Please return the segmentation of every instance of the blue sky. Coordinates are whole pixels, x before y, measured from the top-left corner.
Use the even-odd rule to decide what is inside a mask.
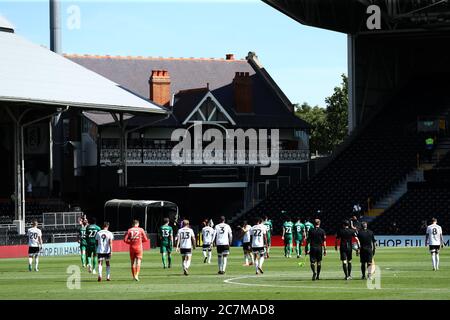
[[[224,57],[226,53],[234,53],[237,58],[244,58],[249,51],[255,51],[261,62],[293,103],[306,101],[310,104],[324,106],[324,98],[332,93],[334,87],[340,83],[340,74],[347,72],[346,35],[330,31],[304,26],[286,16],[259,0],[142,0],[78,1],[62,0],[63,53],[138,56],[189,57]],[[0,0],[0,13],[14,24],[17,33],[36,43],[49,47],[48,0],[12,1]],[[80,17],[79,24],[80,28],[69,28],[68,23],[73,22],[74,15],[68,12],[74,7],[79,9]]]

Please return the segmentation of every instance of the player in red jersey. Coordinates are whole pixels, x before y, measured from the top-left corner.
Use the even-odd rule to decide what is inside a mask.
[[[135,281],[139,281],[139,275],[141,263],[143,255],[143,242],[147,242],[148,240],[146,233],[143,229],[139,227],[139,220],[133,220],[133,227],[128,230],[124,238],[124,242],[130,245],[130,252],[131,268],[133,277]]]

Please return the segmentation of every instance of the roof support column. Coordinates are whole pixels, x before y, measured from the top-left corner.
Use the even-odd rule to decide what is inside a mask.
[[[24,196],[22,185],[22,171],[23,173],[22,166],[23,162],[22,161],[23,157],[22,150],[22,137],[21,133],[23,132],[19,124],[16,121],[14,124],[14,157],[15,179],[14,201],[15,213],[15,221],[23,221],[23,215],[24,215],[22,203]],[[23,229],[18,226],[18,233],[23,234],[20,229]]]
[[[26,114],[33,109],[21,109],[18,115],[14,114],[9,107],[5,107],[7,112],[14,124],[14,181],[15,179],[14,188],[14,195],[15,217],[14,224],[16,224],[18,229],[18,234],[25,234],[26,201],[25,196],[25,168],[24,157],[25,153],[24,148],[24,128],[39,122],[52,118],[55,114],[47,115],[36,119],[26,123],[22,122]]]
[[[118,125],[120,130],[119,145],[119,167],[118,171],[119,177],[119,187],[126,188],[127,186],[127,141],[126,122],[124,121],[124,117],[123,113],[120,113],[118,118],[117,114],[111,113],[111,114],[115,121]]]
[[[355,129],[357,125],[356,107],[356,103],[355,92],[356,94],[355,85],[356,84],[355,79],[355,36],[349,34],[347,37],[348,62],[348,133],[350,134]]]
[[[124,166],[123,170],[124,182],[124,187],[127,187],[128,185],[128,164],[127,166],[128,154],[127,150],[128,148],[128,134],[126,130],[126,125],[122,127],[122,134],[124,141]],[[122,122],[123,120],[123,114],[121,114],[122,116]]]
[[[14,201],[15,215],[14,224],[16,224],[18,233],[23,235],[25,232],[25,194],[24,179],[25,181],[24,172],[24,158],[23,135],[23,126],[19,123],[28,110],[26,110],[20,114],[17,118],[8,106],[6,110],[12,120],[14,124]]]
[[[49,192],[49,196],[53,195],[53,182],[54,176],[53,172],[54,168],[53,163],[53,146],[54,148],[53,141],[53,130],[52,119],[50,119],[48,124],[49,126],[48,131],[49,129],[49,158],[48,156],[49,162],[49,173],[48,178]]]

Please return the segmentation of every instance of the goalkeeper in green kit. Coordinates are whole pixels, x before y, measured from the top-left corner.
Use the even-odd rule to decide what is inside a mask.
[[[96,268],[98,263],[97,250],[97,246],[96,235],[101,229],[96,223],[96,218],[93,217],[89,219],[90,224],[86,228],[86,239],[87,245],[86,249],[88,269],[89,273],[96,274]]]
[[[166,269],[166,267],[171,268],[171,263],[172,261],[171,254],[173,247],[174,238],[173,237],[173,228],[169,225],[170,219],[168,218],[164,218],[163,222],[165,223],[160,227],[159,238],[160,236],[160,252],[162,256],[162,258],[163,268]],[[166,261],[166,256],[167,258],[167,264]]]
[[[305,229],[305,225],[301,222],[301,218],[297,218],[297,222],[294,225],[294,239],[296,246],[296,250],[297,258],[300,258],[302,255],[302,247],[303,241],[306,237]]]

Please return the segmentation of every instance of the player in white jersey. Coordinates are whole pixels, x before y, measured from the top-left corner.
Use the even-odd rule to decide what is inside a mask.
[[[248,221],[244,221],[242,226],[238,226],[242,233],[242,239],[243,247],[245,262],[244,266],[246,266],[253,265],[254,261],[251,248],[251,238],[250,231],[252,227],[246,222]]]
[[[195,249],[196,240],[195,235],[193,231],[189,226],[189,220],[183,220],[182,225],[183,226],[180,230],[179,228],[176,239],[176,251],[181,253],[182,259],[182,264],[184,275],[188,276],[188,270],[190,266],[191,262],[192,253],[192,249]]]
[[[443,248],[444,242],[443,236],[442,229],[437,223],[437,218],[432,218],[432,224],[427,227],[425,245],[429,245],[429,249],[432,257],[432,261],[433,271],[439,270],[439,251]]]
[[[106,269],[107,281],[110,281],[110,261],[112,253],[114,236],[109,230],[109,222],[104,222],[102,230],[97,232],[95,237],[97,244],[97,254],[99,262],[98,267],[98,281],[101,282],[102,280],[102,275],[103,261],[106,261]]]
[[[206,223],[205,225],[202,229],[203,249],[204,263],[208,263],[209,264],[211,263],[212,251],[213,242],[215,234],[215,230],[210,226]]]
[[[41,230],[37,228],[38,224],[37,220],[33,220],[32,223],[32,227],[27,231],[28,243],[29,248],[28,251],[28,267],[29,271],[32,271],[33,256],[35,260],[35,271],[39,271],[38,267],[39,265],[39,252],[41,251],[42,247],[42,234]]]
[[[225,223],[225,217],[221,216],[219,220],[219,224],[215,225],[215,243],[217,248],[218,258],[218,263],[219,269],[218,274],[225,274],[226,271],[227,259],[230,252],[230,247],[232,240],[232,231],[229,225]]]
[[[259,218],[257,220],[257,224],[251,228],[250,232],[251,238],[251,243],[254,259],[256,274],[263,273],[262,264],[263,266],[266,251],[265,250],[268,244],[267,239],[267,227],[261,223],[263,223],[263,219]]]

